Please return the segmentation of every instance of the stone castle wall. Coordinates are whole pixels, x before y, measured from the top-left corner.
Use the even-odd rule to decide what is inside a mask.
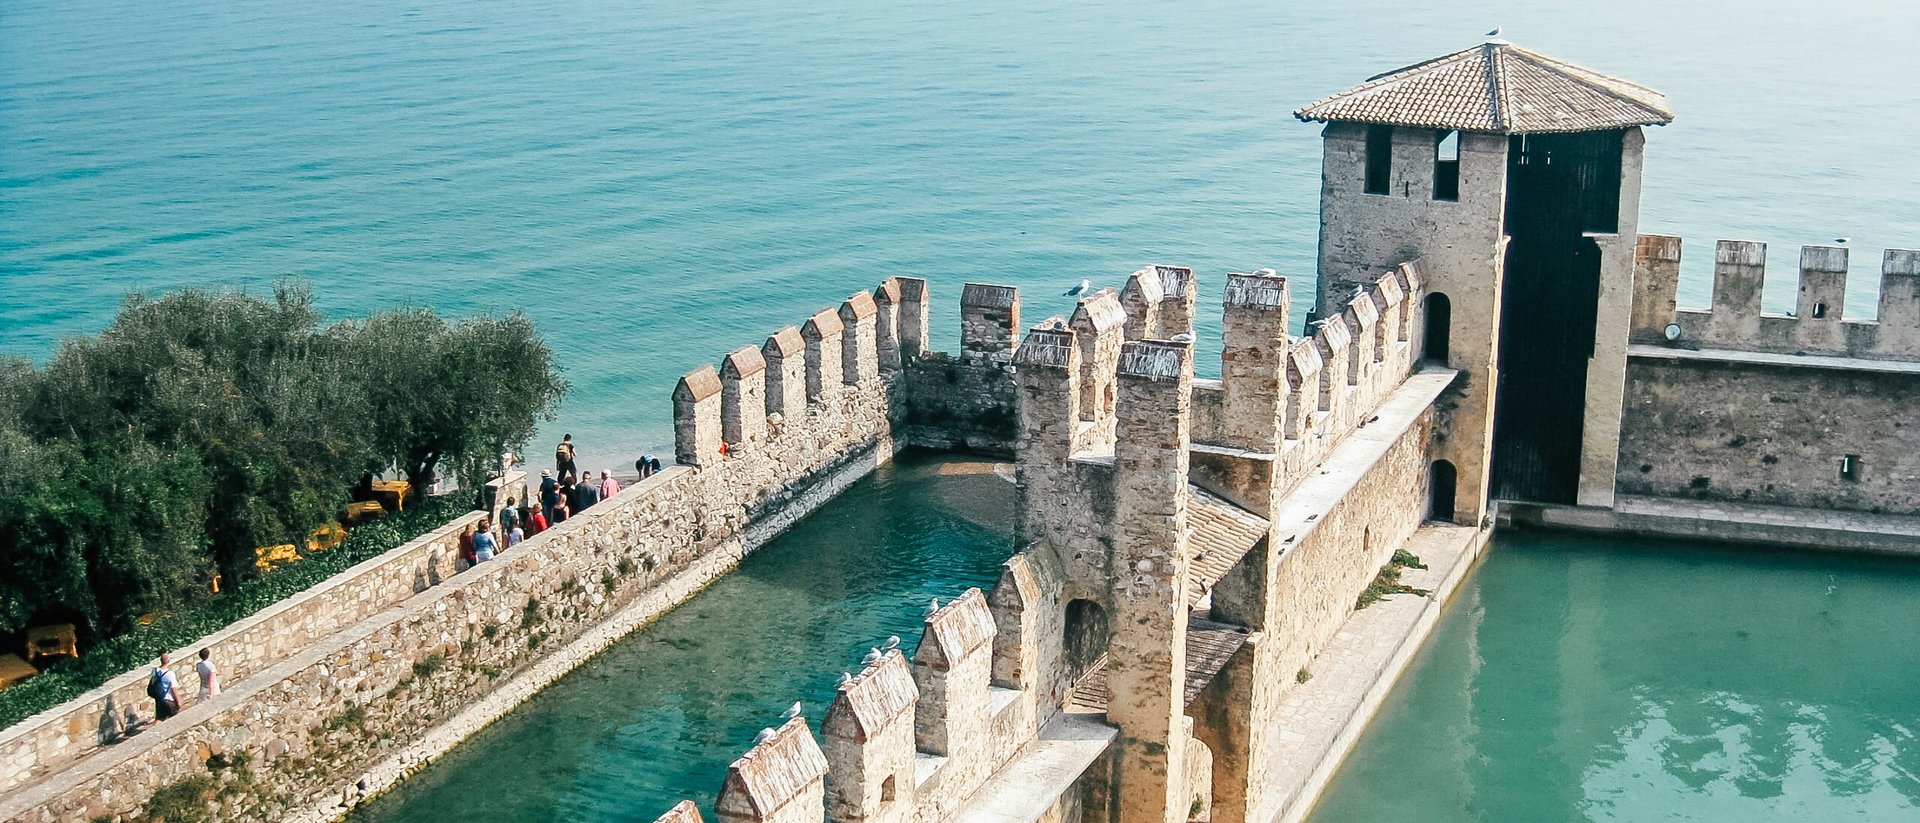
[[[172,652],[174,673],[189,702],[198,698],[198,679],[194,669],[199,649],[209,649],[224,683],[237,683],[293,655],[348,624],[370,617],[454,576],[458,537],[463,529],[481,519],[482,512],[470,512],[425,535],[361,563],[298,594]],[[0,733],[0,789],[10,792],[52,770],[124,739],[153,719],[153,703],[146,693],[150,669],[142,667],[119,676],[82,695],[25,720]]]
[[[1228,798],[1215,819],[1242,820],[1273,796],[1260,757],[1281,750],[1275,710],[1301,669],[1352,613],[1361,590],[1422,523],[1435,401],[1456,375],[1445,368],[1416,374],[1409,308],[1422,293],[1418,267],[1409,264],[1378,276],[1311,337],[1287,336],[1286,280],[1268,271],[1229,276],[1222,381],[1194,387],[1190,337],[1192,279],[1163,290],[1155,267],[1135,273],[1123,292],[1099,291],[1084,298],[1074,317],[1041,320],[1017,345],[1003,340],[1014,305],[998,304],[998,318],[966,327],[991,330],[988,362],[1010,361],[1017,394],[1021,546],[990,594],[971,589],[930,615],[911,661],[894,650],[872,657],[842,686],[822,721],[823,745],[814,748],[803,718],[769,732],[730,768],[716,805],[723,820],[936,821],[985,804],[1006,813],[1005,783],[1032,750],[1076,738],[1093,752],[1042,783],[1053,794],[1020,798],[1019,808],[1048,820],[1135,814],[1163,801],[1183,820],[1190,796]],[[1207,551],[1247,551],[1212,593],[1210,644],[1238,630],[1247,651],[1226,665],[1220,684],[1183,716],[1183,628],[1222,560]],[[1065,662],[1070,600],[1098,602],[1112,617],[1101,712],[1069,705],[1087,671]],[[1219,542],[1216,523],[1187,543],[1196,488],[1245,502],[1237,520],[1269,528],[1234,547]],[[686,803],[661,820],[689,821]]]
[[[899,304],[886,311],[857,296],[840,309],[814,316],[792,347],[782,331],[763,346],[760,369],[745,351],[728,356],[724,375],[710,366],[687,375],[675,389],[677,449],[681,462],[483,564],[414,594],[412,569],[405,574],[407,598],[367,614],[315,600],[310,620],[336,631],[257,672],[234,668],[224,694],[125,742],[94,752],[0,800],[0,820],[80,820],[135,811],[157,788],[207,772],[209,756],[244,752],[252,758],[256,790],[230,801],[226,817],[261,819],[356,800],[451,746],[459,737],[440,735],[437,749],[413,743],[458,720],[461,712],[499,692],[531,693],[515,679],[554,652],[577,661],[620,635],[593,631],[604,623],[634,627],[676,604],[734,566],[740,558],[895,453],[893,385],[902,366],[878,355],[924,346],[924,337],[901,339]],[[770,366],[812,383],[805,399],[768,390]],[[438,533],[432,557],[447,557],[445,541],[463,522]],[[597,648],[568,650],[584,637]]]
[[[1920,432],[1912,411],[1920,401],[1920,251],[1888,250],[1882,260],[1878,319],[1849,318],[1844,306],[1849,250],[1833,246],[1804,246],[1799,257],[1797,304],[1791,316],[1760,311],[1766,256],[1765,244],[1725,240],[1716,244],[1712,306],[1703,311],[1674,306],[1682,241],[1674,237],[1643,235],[1639,238],[1634,315],[1618,463],[1618,490],[1627,495],[1731,501],[1848,511],[1920,514]],[[1669,323],[1680,332],[1676,341],[1666,337]]]

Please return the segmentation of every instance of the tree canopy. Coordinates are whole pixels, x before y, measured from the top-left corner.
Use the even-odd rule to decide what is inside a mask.
[[[167,608],[200,591],[215,570],[234,583],[252,575],[255,547],[300,542],[310,530],[338,515],[361,476],[396,464],[422,490],[448,469],[471,489],[485,483],[504,450],[520,451],[540,421],[551,418],[567,385],[556,375],[552,354],[525,316],[475,317],[449,322],[426,310],[403,308],[324,326],[304,285],[278,286],[269,300],[237,292],[180,291],[156,298],[132,294],[110,326],[98,336],[66,340],[42,369],[20,359],[0,363],[0,630],[15,630],[46,614],[81,620],[103,634],[122,631],[144,612]]]

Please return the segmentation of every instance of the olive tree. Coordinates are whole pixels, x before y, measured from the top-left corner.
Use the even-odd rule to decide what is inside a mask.
[[[443,470],[451,470],[464,487],[479,488],[495,473],[502,452],[522,450],[540,421],[551,420],[568,385],[556,375],[552,353],[529,320],[518,312],[502,317],[473,317],[450,323],[426,309],[379,312],[363,320],[339,323],[330,332],[334,345],[358,365],[370,410],[369,424],[377,450],[394,459],[411,483],[415,495],[424,494]]]

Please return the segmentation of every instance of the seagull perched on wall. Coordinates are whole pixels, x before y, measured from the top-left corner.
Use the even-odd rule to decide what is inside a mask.
[[[862,658],[862,664],[869,666],[879,661],[882,657],[881,651],[877,648],[871,648],[869,652]]]
[[[891,651],[898,648],[901,643],[901,638],[896,635],[890,635],[879,649],[884,652]]]
[[[930,617],[939,610],[940,606],[939,599],[936,597],[931,599],[930,603],[925,610],[925,615]]]
[[[1502,34],[1502,27],[1498,26],[1485,33],[1485,36],[1489,38],[1499,38]]]
[[[1080,284],[1066,291],[1063,296],[1078,297],[1090,293],[1091,289],[1091,284],[1089,279],[1083,279]]]
[[[771,728],[765,728],[758,733],[754,739],[753,744],[757,746],[771,740],[777,733],[775,729]]]
[[[791,720],[800,715],[803,709],[801,702],[796,701],[783,712],[781,716],[782,721]]]
[[[848,672],[842,672],[837,681],[836,682],[836,687],[843,687],[852,682],[853,676]]]
[[[1839,237],[1841,238],[1836,238],[1834,242],[1838,244],[1846,244],[1850,241],[1850,237]]]
[[[1169,338],[1170,342],[1181,343],[1193,343],[1194,337],[1191,333],[1185,332],[1181,332]]]

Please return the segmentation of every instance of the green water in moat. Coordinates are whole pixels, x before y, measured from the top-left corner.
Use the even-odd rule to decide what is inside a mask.
[[[608,649],[355,816],[363,821],[651,821],[681,798],[693,798],[709,811],[729,763],[750,747],[753,736],[797,699],[817,725],[842,670],[858,669],[860,656],[890,635],[900,635],[908,652],[918,643],[923,607],[933,596],[945,600],[970,586],[991,587],[1011,549],[1012,484],[993,473],[992,464],[906,455],[850,488],[687,603]]]
[[[1373,821],[1920,821],[1920,619],[1920,562],[1732,550],[1693,545],[1515,534],[1503,536],[1450,608],[1310,818],[1313,823]]]

